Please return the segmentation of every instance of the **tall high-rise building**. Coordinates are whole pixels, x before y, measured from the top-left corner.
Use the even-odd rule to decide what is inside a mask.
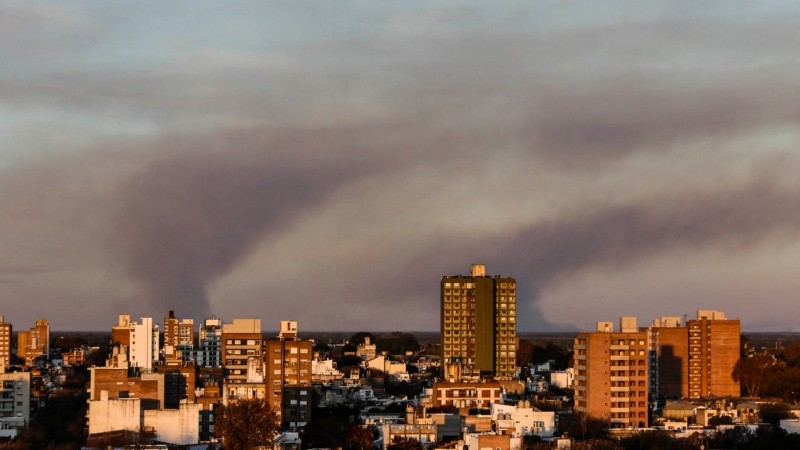
[[[146,372],[151,372],[158,357],[160,330],[158,325],[153,325],[153,319],[149,317],[140,318],[140,322],[132,322],[129,314],[120,314],[116,325],[112,326],[112,354],[106,365],[110,367],[120,368],[135,367]]]
[[[442,361],[446,371],[445,378],[452,379],[460,378],[471,379],[481,377],[512,378],[516,368],[516,282],[514,278],[497,276],[489,277],[483,264],[473,264],[469,276],[446,276],[442,278],[440,287],[441,297],[441,335]]]
[[[267,340],[265,351],[267,396],[274,411],[279,415],[283,429],[300,429],[309,421],[313,404],[312,399],[312,382],[311,365],[313,353],[313,341],[300,339],[297,335],[297,321],[280,321],[281,328],[277,338]]]
[[[656,398],[663,397],[670,399],[688,398],[688,379],[689,343],[687,327],[683,326],[680,316],[665,316],[654,320],[649,330],[650,340],[650,395]]]
[[[205,319],[202,326],[199,331],[199,338],[198,349],[195,353],[197,366],[203,368],[210,368],[221,367],[222,363],[221,361],[222,327],[222,320],[215,318]]]
[[[649,330],[651,359],[650,394],[655,397],[678,398],[698,398],[740,396],[740,384],[733,379],[732,371],[740,355],[740,323],[739,319],[727,320],[723,311],[699,310],[696,319],[687,321],[686,326],[682,325],[680,317],[663,317],[655,320]]]
[[[4,316],[0,315],[0,373],[3,373],[7,367],[11,364],[11,350],[12,326],[10,323],[5,322]]]
[[[635,317],[621,317],[620,322],[620,331],[614,331],[612,322],[597,322],[597,331],[579,333],[575,339],[574,349],[575,373],[575,410],[597,418],[608,420],[613,428],[648,427],[648,370],[649,352],[647,331],[640,331],[637,326]]]
[[[740,396],[740,384],[733,379],[732,373],[735,365],[740,356],[740,319],[726,319],[725,314],[719,311],[705,310],[698,310],[696,319],[687,321],[689,346],[688,357],[688,390],[690,398]]]
[[[164,342],[163,349],[165,360],[180,359],[184,362],[192,360],[195,341],[194,328],[194,323],[193,319],[180,319],[176,317],[173,310],[170,310],[167,317],[164,320]]]
[[[227,382],[245,382],[248,378],[248,368],[250,359],[262,362],[262,332],[260,319],[251,318],[249,319],[233,319],[232,323],[222,325],[222,362]]]
[[[42,356],[48,356],[49,350],[49,322],[45,319],[38,319],[35,323],[34,327],[30,328],[29,331],[19,331],[17,338],[17,353],[18,357],[25,359],[25,363],[28,367],[33,364],[33,360]]]
[[[134,322],[130,323],[130,341],[129,354],[131,367],[137,367],[146,371],[151,371],[155,362],[158,358],[158,354],[160,333],[158,325],[153,325],[153,317],[142,317],[139,322]]]

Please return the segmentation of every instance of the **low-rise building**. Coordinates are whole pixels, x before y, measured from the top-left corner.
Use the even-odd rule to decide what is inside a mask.
[[[528,401],[522,401],[515,405],[509,405],[496,403],[491,406],[491,416],[498,433],[504,434],[510,432],[523,436],[528,435],[535,435],[544,438],[552,438],[556,430],[555,417],[555,413],[551,411],[546,412],[532,407]]]
[[[13,429],[18,430],[23,428],[28,425],[30,420],[31,398],[31,382],[32,378],[30,372],[13,372],[0,374],[0,428]]]
[[[452,406],[458,408],[489,408],[492,403],[499,403],[501,400],[501,384],[498,382],[478,382],[474,383],[466,382],[435,382],[433,386],[432,406]]]
[[[89,400],[88,423],[89,436],[117,431],[149,432],[153,434],[156,441],[177,445],[187,445],[199,443],[200,434],[200,415],[201,405],[193,403],[183,403],[176,409],[167,410],[159,409],[151,409],[144,406],[140,398],[109,398],[107,391],[101,391],[99,400]]]

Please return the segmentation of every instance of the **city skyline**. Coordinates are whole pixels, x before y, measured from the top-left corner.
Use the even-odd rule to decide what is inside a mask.
[[[356,1],[333,4],[310,2],[181,5],[90,2],[59,3],[11,1],[0,7],[0,312],[19,331],[45,316],[57,330],[106,329],[122,314],[160,319],[170,310],[199,322],[205,316],[299,320],[303,330],[438,330],[440,277],[468,273],[470,263],[485,263],[492,273],[517,279],[517,331],[590,330],[594,322],[628,314],[644,320],[712,308],[742,319],[742,331],[800,331],[800,319],[791,315],[799,290],[800,161],[797,107],[800,7],[789,3],[675,4],[671,2],[549,2],[494,5],[466,2],[372,4]]]

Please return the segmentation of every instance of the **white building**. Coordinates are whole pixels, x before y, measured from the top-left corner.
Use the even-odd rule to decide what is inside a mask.
[[[100,400],[89,401],[88,425],[90,435],[125,430],[138,432],[142,430],[155,432],[155,440],[177,445],[188,445],[198,443],[200,432],[200,412],[202,405],[194,403],[181,403],[178,409],[154,409],[150,410],[143,409],[139,398],[130,398],[108,399],[108,391],[102,391]]]
[[[553,386],[564,389],[572,388],[574,380],[574,368],[569,368],[564,371],[556,371],[550,372],[550,384]]]
[[[556,430],[555,421],[555,413],[542,411],[536,408],[531,408],[529,401],[523,401],[516,405],[506,405],[494,402],[491,406],[491,417],[495,425],[498,432],[504,432],[511,429],[515,434],[520,436],[529,435],[536,435],[545,439],[552,438]]]
[[[367,368],[381,371],[389,375],[398,375],[407,374],[407,367],[405,363],[390,360],[382,355],[366,361]]]
[[[122,430],[139,431],[143,424],[143,412],[140,398],[131,398],[109,399],[108,395],[108,391],[101,391],[100,400],[89,400],[88,425],[90,435]]]
[[[23,428],[29,424],[30,412],[31,372],[13,372],[0,374],[0,429],[19,429]],[[12,435],[16,435],[15,431]]]
[[[141,323],[133,322],[130,325],[130,331],[129,362],[131,367],[138,367],[146,371],[152,370],[155,361],[157,360],[159,352],[159,329],[158,325],[153,325],[153,319],[149,317],[140,318]]]
[[[181,403],[179,409],[157,410],[148,410],[144,411],[144,425],[145,429],[151,429],[155,431],[155,440],[176,445],[187,445],[199,443],[200,427],[200,413],[202,405],[194,403]]]
[[[334,367],[335,362],[330,359],[324,360],[312,359],[311,365],[312,381],[316,382],[329,383],[343,378],[343,374]]]

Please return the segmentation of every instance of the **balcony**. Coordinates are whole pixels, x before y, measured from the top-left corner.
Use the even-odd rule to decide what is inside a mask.
[[[613,408],[614,407],[610,408],[610,410],[611,413],[627,413],[629,412],[629,408],[628,407],[620,408]],[[627,419],[623,419],[626,420],[627,422]],[[613,418],[612,421],[613,423]]]

